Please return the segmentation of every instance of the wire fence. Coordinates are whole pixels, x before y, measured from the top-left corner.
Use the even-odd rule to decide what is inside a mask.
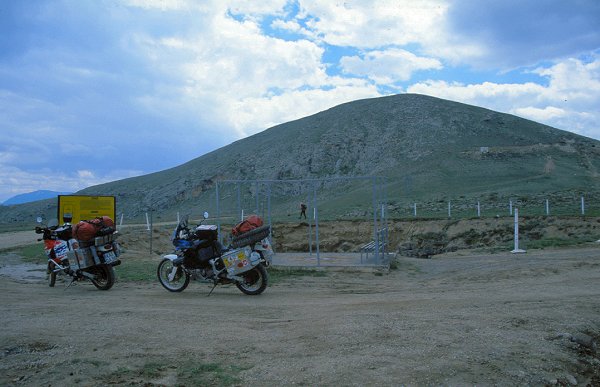
[[[497,217],[513,216],[514,210],[518,208],[521,216],[600,216],[600,199],[596,196],[581,196],[567,197],[551,197],[545,198],[538,196],[530,197],[524,196],[503,200],[477,200],[461,198],[451,199],[443,199],[435,201],[423,202],[417,201],[387,204],[390,219],[422,219],[449,218],[453,219]]]

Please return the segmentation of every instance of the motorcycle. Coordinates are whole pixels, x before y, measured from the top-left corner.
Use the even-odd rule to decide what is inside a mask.
[[[57,218],[49,220],[47,225],[43,225],[41,216],[36,219],[39,225],[35,227],[35,233],[44,235],[38,241],[44,241],[44,248],[48,259],[47,270],[49,287],[54,287],[58,275],[65,275],[71,277],[71,281],[67,287],[71,286],[74,282],[88,280],[97,288],[101,290],[108,290],[114,285],[115,279],[114,266],[118,266],[121,262],[118,258],[120,254],[120,248],[117,242],[118,232],[113,229],[106,229],[90,241],[79,241],[72,236],[71,216],[66,213],[63,219],[64,225],[59,226]]]
[[[234,284],[243,293],[249,295],[259,295],[266,289],[268,282],[268,277],[266,269],[271,263],[273,252],[268,236],[270,232],[269,226],[260,227],[232,239],[231,244],[225,249],[218,240],[218,230],[216,225],[203,225],[202,222],[192,230],[188,227],[189,215],[179,222],[172,235],[171,241],[175,247],[175,253],[165,255],[159,264],[157,270],[157,274],[159,281],[164,288],[172,292],[182,292],[189,284],[191,279],[214,284],[208,295],[209,297],[217,285]],[[204,220],[208,219],[208,213],[204,212]]]

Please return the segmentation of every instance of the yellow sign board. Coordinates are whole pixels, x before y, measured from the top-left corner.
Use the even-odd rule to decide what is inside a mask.
[[[116,200],[114,196],[98,196],[76,195],[58,195],[58,218],[61,223],[64,214],[72,214],[72,224],[78,223],[81,220],[88,220],[103,216],[108,216],[116,221]]]

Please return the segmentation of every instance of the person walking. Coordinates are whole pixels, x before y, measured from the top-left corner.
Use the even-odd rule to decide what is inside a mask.
[[[301,210],[299,219],[301,219],[303,215],[305,219],[307,219],[306,212],[307,207],[305,203],[301,202],[300,205],[300,210]]]

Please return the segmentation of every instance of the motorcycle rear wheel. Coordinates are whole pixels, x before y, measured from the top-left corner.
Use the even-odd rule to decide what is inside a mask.
[[[157,276],[159,281],[163,287],[167,290],[171,292],[181,292],[189,285],[190,279],[190,275],[186,272],[185,272],[181,266],[174,266],[172,261],[166,258],[159,263],[157,270]],[[172,281],[169,280],[169,275],[175,267],[176,273]]]
[[[90,280],[98,290],[108,290],[114,285],[115,281],[115,275],[113,267],[109,265],[101,265],[93,268],[90,272],[95,275],[95,279]]]
[[[236,287],[242,292],[247,295],[258,295],[262,293],[266,288],[268,284],[268,277],[267,272],[265,268],[262,264],[257,265],[257,266],[241,275],[245,280],[242,282],[236,282]]]

